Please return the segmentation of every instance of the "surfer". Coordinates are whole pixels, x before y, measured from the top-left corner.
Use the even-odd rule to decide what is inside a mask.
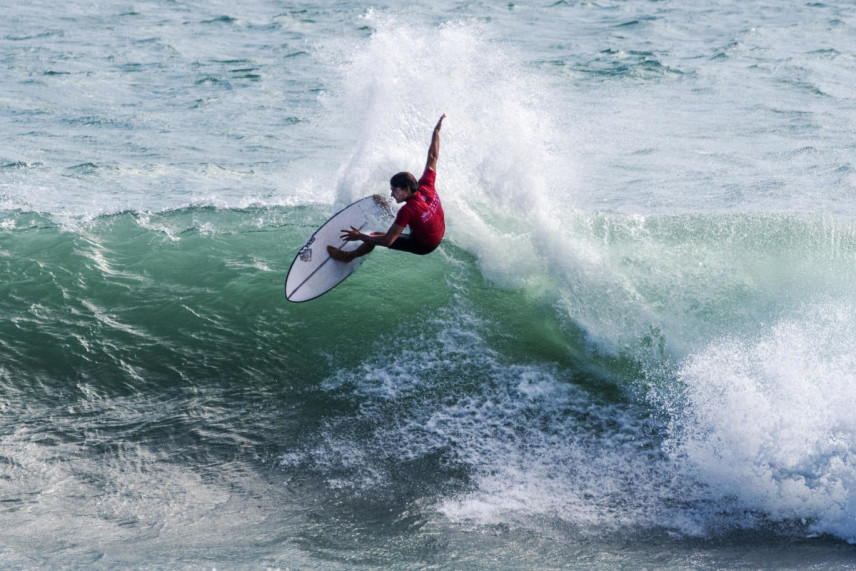
[[[438,195],[434,187],[436,175],[436,166],[439,153],[439,134],[445,114],[440,117],[434,129],[425,168],[422,176],[418,181],[410,172],[399,172],[390,179],[391,195],[398,204],[405,203],[398,212],[394,222],[386,232],[363,233],[353,226],[348,230],[342,229],[342,239],[348,242],[355,241],[364,242],[353,251],[345,251],[331,245],[326,248],[333,259],[342,262],[349,262],[358,257],[368,254],[377,246],[381,246],[420,255],[425,255],[435,250],[442,240],[445,232],[444,212]],[[403,232],[409,225],[410,233]],[[382,196],[376,195],[377,199],[383,200]]]

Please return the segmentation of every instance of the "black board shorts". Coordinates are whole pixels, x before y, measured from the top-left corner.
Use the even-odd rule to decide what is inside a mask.
[[[427,247],[420,243],[409,234],[401,234],[389,247],[389,249],[402,251],[412,253],[418,255],[425,255],[430,253],[435,250],[437,246],[431,247]]]

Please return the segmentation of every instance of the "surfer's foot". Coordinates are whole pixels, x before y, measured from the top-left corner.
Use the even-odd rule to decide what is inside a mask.
[[[339,262],[348,263],[352,261],[357,257],[354,251],[345,251],[335,247],[331,245],[328,245],[327,248],[328,253],[332,259]]]
[[[383,210],[387,214],[391,215],[392,211],[388,201],[383,195],[375,194],[371,197],[373,197],[375,204]]]

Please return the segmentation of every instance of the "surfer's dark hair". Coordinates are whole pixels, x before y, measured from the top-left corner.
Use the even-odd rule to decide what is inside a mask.
[[[404,189],[409,191],[414,194],[418,192],[418,181],[410,172],[400,172],[391,177],[390,182],[391,187]]]

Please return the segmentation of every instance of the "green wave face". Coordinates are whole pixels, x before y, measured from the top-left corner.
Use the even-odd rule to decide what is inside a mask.
[[[487,524],[513,518],[529,529],[548,513],[583,533],[623,533],[628,530],[703,535],[750,526],[759,517],[788,534],[795,513],[809,514],[798,528],[848,535],[846,512],[827,507],[840,488],[823,485],[831,477],[847,488],[856,480],[834,445],[848,434],[848,399],[856,334],[852,295],[853,227],[839,221],[786,215],[729,215],[641,217],[577,213],[565,240],[541,241],[533,231],[524,272],[514,274],[517,242],[497,238],[488,249],[463,248],[453,228],[441,249],[425,258],[378,250],[343,285],[311,303],[289,304],[281,287],[291,261],[307,238],[332,212],[328,206],[241,209],[193,208],[157,213],[126,212],[62,226],[37,213],[7,212],[0,237],[0,395],[6,404],[11,470],[32,456],[14,442],[66,447],[85,458],[95,449],[109,459],[150,453],[181,465],[220,465],[231,457],[267,458],[283,477],[314,483],[305,500],[327,502],[332,490],[349,489],[378,505],[429,502],[421,520]],[[827,415],[800,416],[798,405],[810,396]],[[834,443],[820,451],[791,432],[798,417],[804,438]],[[763,432],[734,432],[734,426],[764,426]],[[808,382],[824,390],[804,393]]]

